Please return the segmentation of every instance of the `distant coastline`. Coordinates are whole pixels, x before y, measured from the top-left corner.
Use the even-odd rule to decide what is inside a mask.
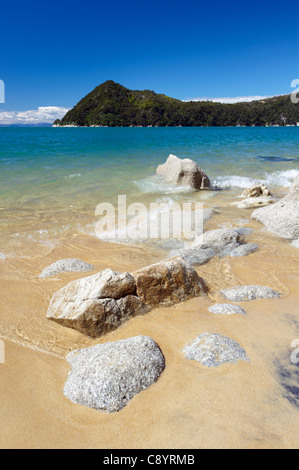
[[[239,102],[231,104],[209,101],[183,101],[149,90],[131,90],[110,80],[100,85],[82,99],[60,119],[54,120],[53,127],[200,127],[233,127],[299,126],[299,108],[291,99],[291,95],[284,95],[248,102]]]

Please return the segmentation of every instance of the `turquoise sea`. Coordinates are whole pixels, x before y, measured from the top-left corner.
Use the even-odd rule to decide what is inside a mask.
[[[218,189],[231,190],[237,193],[257,181],[264,181],[272,188],[287,188],[299,171],[299,127],[237,128],[219,128],[0,128],[0,225],[2,244],[7,237],[21,238],[27,236],[37,240],[46,240],[64,231],[85,230],[94,223],[94,209],[99,202],[116,202],[118,194],[126,194],[129,201],[152,202],[168,197],[177,198],[189,196],[177,189],[167,186],[155,176],[156,165],[164,162],[170,153],[195,160],[205,171]],[[199,198],[205,196],[198,193]]]

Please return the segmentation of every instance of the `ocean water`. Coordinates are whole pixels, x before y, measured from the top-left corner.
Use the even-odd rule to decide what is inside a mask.
[[[182,188],[171,187],[154,175],[157,165],[164,162],[170,153],[195,160],[209,176],[215,188],[238,193],[256,182],[263,181],[272,189],[287,188],[299,171],[299,127],[269,128],[227,128],[0,128],[0,227],[1,233],[0,248],[2,259],[10,254],[1,248],[7,240],[28,238],[33,241],[46,242],[68,231],[93,231],[95,220],[95,207],[102,202],[116,203],[119,194],[127,196],[128,202],[150,202],[195,199],[204,201],[213,196],[213,192],[188,193]]]

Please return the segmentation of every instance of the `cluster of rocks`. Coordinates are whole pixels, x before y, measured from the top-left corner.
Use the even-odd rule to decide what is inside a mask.
[[[266,206],[275,202],[269,189],[263,184],[258,184],[244,190],[241,196],[243,199],[242,201],[232,202],[231,205],[235,205],[239,208],[244,209],[256,208],[257,207]]]
[[[168,306],[208,292],[205,283],[198,275],[192,265],[199,265],[210,260],[214,256],[243,256],[257,250],[256,244],[246,244],[242,239],[240,229],[216,229],[197,236],[192,246],[180,251],[176,256],[131,273],[120,273],[107,269],[94,275],[73,281],[53,295],[46,317],[63,325],[77,330],[92,337],[98,337],[116,328],[128,319],[147,312],[151,309],[163,305]],[[121,340],[97,345],[92,347],[71,352],[67,357],[71,369],[64,388],[65,395],[72,401],[98,410],[112,412],[120,410],[136,395],[157,381],[165,367],[165,358],[159,346],[152,338],[145,336],[137,336]],[[235,364],[239,361],[250,361],[244,349],[233,339],[214,333],[202,333],[184,347],[182,353],[188,360],[194,360],[207,367],[218,367],[226,363]],[[298,215],[299,176],[294,183],[288,196],[270,206],[255,211],[254,218],[263,222],[267,228],[286,238],[298,238],[292,243],[295,247],[299,239],[299,220]],[[209,187],[210,183],[208,178],[200,168],[189,159],[181,160],[171,154],[166,163],[157,168],[157,173],[165,176],[169,182],[198,189]],[[232,302],[239,302],[280,297],[280,293],[266,286],[250,285],[248,286],[237,286],[219,291],[225,299]],[[46,268],[39,277],[45,277],[69,270],[80,271],[92,270],[92,266],[78,260],[61,260]],[[246,311],[238,305],[226,303],[219,303],[210,307],[209,311],[214,314],[227,315],[237,314],[246,315]],[[245,197],[257,199],[261,197],[271,198],[271,194],[267,187],[259,185],[243,193]]]

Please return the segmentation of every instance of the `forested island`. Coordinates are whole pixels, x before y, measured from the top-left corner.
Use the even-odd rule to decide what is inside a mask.
[[[172,126],[276,126],[297,125],[299,121],[299,105],[292,102],[289,95],[278,96],[257,101],[225,104],[208,101],[190,101],[186,102],[147,90],[131,90],[113,81],[109,80],[98,86],[81,100],[61,119],[54,122],[53,126],[102,126],[115,127],[156,126],[161,127]]]

